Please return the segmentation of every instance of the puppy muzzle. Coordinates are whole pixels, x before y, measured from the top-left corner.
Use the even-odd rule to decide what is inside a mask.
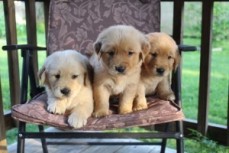
[[[165,71],[165,69],[163,68],[157,68],[156,70],[159,75],[163,75]]]
[[[66,88],[63,88],[59,91],[65,96],[69,96],[71,91],[69,88],[65,87]]]
[[[155,67],[154,72],[157,76],[164,76],[165,74],[165,69],[161,67],[157,68],[156,69]]]
[[[115,66],[115,70],[119,73],[124,73],[126,69],[126,67],[124,66]]]

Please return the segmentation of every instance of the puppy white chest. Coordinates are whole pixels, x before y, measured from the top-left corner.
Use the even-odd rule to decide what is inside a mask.
[[[116,95],[122,93],[125,89],[127,85],[127,80],[123,79],[124,80],[118,79],[120,80],[109,80],[107,83],[108,90],[109,90],[112,95]]]
[[[161,80],[161,78],[151,78],[149,79],[144,79],[143,82],[145,87],[145,91],[146,95],[153,94],[154,93],[156,88],[158,85],[158,84]]]
[[[118,85],[114,85],[114,87],[112,93],[115,95],[120,93],[124,91],[124,86],[120,84],[116,84]]]

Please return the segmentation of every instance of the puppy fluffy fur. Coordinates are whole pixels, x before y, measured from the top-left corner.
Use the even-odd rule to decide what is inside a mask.
[[[96,117],[100,117],[105,116],[110,114],[109,109],[109,100],[110,96],[117,95],[119,99],[119,113],[124,114],[132,112],[133,102],[136,93],[137,87],[138,82],[139,82],[141,66],[144,56],[149,49],[149,44],[144,34],[143,34],[132,26],[122,25],[116,25],[108,28],[101,32],[98,37],[94,45],[95,51],[90,61],[92,66],[94,67],[94,71],[93,92],[95,104],[94,115]]]
[[[173,39],[168,35],[164,33],[151,33],[147,35],[147,37],[151,46],[150,50],[146,56],[142,65],[141,78],[138,89],[135,106],[135,110],[138,110],[143,108],[147,108],[147,105],[145,95],[150,95],[155,94],[160,98],[162,99],[174,101],[175,97],[173,91],[171,90],[170,83],[170,77],[169,77],[172,71],[176,69],[180,61],[180,56],[178,51],[178,47]]]
[[[68,122],[72,127],[77,128],[84,126],[87,122],[88,117],[92,115],[93,109],[93,98],[92,91],[91,82],[89,78],[90,72],[90,67],[88,59],[84,56],[76,51],[72,50],[67,50],[63,51],[58,51],[48,56],[42,68],[39,72],[39,76],[41,84],[45,86],[48,97],[47,105],[47,110],[52,113],[57,114],[63,114],[67,111],[70,111],[70,114],[68,118]]]

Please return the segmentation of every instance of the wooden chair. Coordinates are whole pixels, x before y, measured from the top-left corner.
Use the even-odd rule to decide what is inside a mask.
[[[45,107],[47,96],[42,88],[37,85],[36,74],[33,70],[33,62],[32,56],[34,50],[43,50],[47,49],[30,45],[13,45],[9,46],[4,46],[3,49],[8,51],[21,49],[23,60],[21,88],[21,103],[12,107],[12,116],[19,121],[18,134],[18,144],[17,153],[24,153],[25,139],[30,138],[40,138],[44,153],[48,153],[46,138],[110,138],[118,138],[151,139],[159,139],[159,142],[147,142],[143,141],[135,142],[100,142],[90,142],[87,144],[96,144],[111,145],[115,144],[128,145],[157,145],[161,144],[161,153],[165,152],[166,144],[166,139],[175,139],[178,153],[184,152],[182,119],[184,119],[183,113],[180,107],[180,92],[178,87],[175,90],[177,96],[176,102],[165,101],[152,97],[148,97],[149,109],[142,111],[132,113],[125,115],[113,114],[105,118],[89,118],[87,125],[78,131],[60,132],[56,133],[50,132],[45,132],[43,125],[48,125],[66,129],[71,129],[66,122],[66,116],[60,115],[54,115],[47,112]],[[70,49],[74,49],[79,51],[86,55],[92,51],[92,45],[100,31],[111,25],[118,24],[125,24],[132,25],[138,29],[146,33],[160,31],[160,0],[97,0],[93,1],[89,0],[51,0],[49,16],[48,35],[47,52],[50,54],[57,50]],[[132,127],[151,127],[158,124],[163,125],[164,130],[157,132],[155,130],[143,133],[141,132],[135,133],[131,132],[100,132],[103,130]],[[26,123],[33,123],[38,124],[39,132],[26,132]],[[174,80],[173,85],[180,86],[179,77],[179,70]],[[193,48],[188,48],[180,45],[180,50],[193,50]],[[156,113],[158,109],[166,110],[162,115],[162,112]],[[32,98],[27,99],[28,91]],[[174,125],[172,131],[169,127],[170,124]],[[88,134],[88,130],[93,131]]]

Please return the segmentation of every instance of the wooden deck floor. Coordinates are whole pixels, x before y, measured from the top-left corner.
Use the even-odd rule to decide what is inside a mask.
[[[160,147],[158,146],[146,146],[140,145],[142,146],[135,146],[113,145],[105,145],[107,146],[101,145],[91,145],[93,146],[85,145],[48,145],[48,149],[49,153],[159,153],[160,151]],[[25,143],[26,144],[25,153],[42,153],[42,151],[41,144],[39,139],[27,139]],[[61,142],[59,141],[66,142],[83,142],[86,140],[78,139],[61,139],[57,140],[54,139],[46,141],[56,141]],[[16,153],[17,143],[10,145],[8,148],[8,153]],[[172,149],[166,148],[166,153],[175,153],[176,151]],[[138,140],[128,139],[123,139],[122,141],[136,141]],[[93,141],[107,141],[107,138],[106,140],[102,139],[98,139]],[[113,141],[115,140],[111,140],[109,141]]]

